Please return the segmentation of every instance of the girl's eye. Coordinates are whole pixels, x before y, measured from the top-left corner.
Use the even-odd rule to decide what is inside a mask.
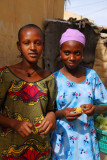
[[[40,45],[41,45],[41,42],[39,41],[35,41],[35,44]]]
[[[24,42],[25,45],[28,45],[30,43],[28,42]]]
[[[78,51],[74,52],[75,55],[79,56],[80,55],[80,51]]]
[[[63,51],[65,55],[69,55],[70,53],[70,51],[66,50],[64,51]]]

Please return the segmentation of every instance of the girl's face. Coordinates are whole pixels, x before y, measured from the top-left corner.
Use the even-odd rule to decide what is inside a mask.
[[[64,63],[67,68],[72,69],[76,68],[81,61],[82,60],[83,52],[83,45],[79,42],[73,40],[69,40],[71,41],[68,41],[62,44],[62,46],[60,50],[60,53],[62,57],[62,59]]]
[[[41,32],[40,33],[39,29],[33,28],[26,28],[22,30],[20,37],[20,42],[17,43],[18,50],[19,49],[22,53],[22,55],[24,59],[25,60],[31,63],[37,62],[43,50],[43,38]]]

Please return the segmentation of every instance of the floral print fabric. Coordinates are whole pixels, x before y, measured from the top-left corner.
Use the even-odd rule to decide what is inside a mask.
[[[52,159],[55,160],[100,160],[100,156],[99,152],[97,139],[96,136],[96,132],[94,126],[93,116],[89,116],[89,118],[86,114],[82,114],[77,120],[71,121],[67,121],[65,118],[57,120],[57,126],[52,135]],[[61,110],[69,107],[74,108],[78,107],[83,104],[87,104],[92,103],[92,104],[99,103],[106,103],[107,101],[107,91],[104,86],[97,74],[94,70],[86,68],[86,77],[84,82],[80,83],[76,83],[72,82],[68,79],[59,71],[55,72],[54,74],[56,78],[58,93],[56,101],[56,110]]]

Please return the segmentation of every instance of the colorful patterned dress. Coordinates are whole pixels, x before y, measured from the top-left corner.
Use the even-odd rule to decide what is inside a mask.
[[[64,118],[57,120],[57,127],[54,131],[52,135],[52,159],[55,160],[100,160],[100,156],[98,147],[98,143],[96,137],[96,132],[94,128],[94,125],[93,116],[89,116],[89,118],[85,113],[78,118],[77,119],[72,121],[68,121]],[[99,103],[106,103],[107,101],[107,91],[101,81],[97,74],[94,70],[86,68],[86,77],[83,83],[75,83],[66,78],[60,71],[55,72],[54,74],[56,78],[57,86],[58,93],[56,101],[57,106],[56,110],[61,110],[69,107],[74,108],[78,107],[83,104],[87,104],[92,103],[92,104]]]
[[[47,112],[52,111],[53,111],[56,92],[55,85],[55,78],[52,74],[45,78],[39,81],[30,83],[23,80],[14,75],[9,69],[8,67],[3,67],[5,68],[0,69],[0,103],[1,113],[4,115],[17,120],[21,121],[23,120],[32,122],[35,126],[39,124],[43,119]],[[51,158],[50,136],[51,135],[46,135],[32,134],[26,137],[21,137],[18,133],[13,130],[9,128],[5,128],[1,127],[0,130],[0,159],[9,160],[50,160]]]

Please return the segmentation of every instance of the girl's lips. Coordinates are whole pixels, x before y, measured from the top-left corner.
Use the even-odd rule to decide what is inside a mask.
[[[35,57],[33,58],[37,57],[38,54],[36,53],[29,53],[30,58],[31,57]]]
[[[77,65],[74,63],[69,63],[70,67],[71,66]]]

